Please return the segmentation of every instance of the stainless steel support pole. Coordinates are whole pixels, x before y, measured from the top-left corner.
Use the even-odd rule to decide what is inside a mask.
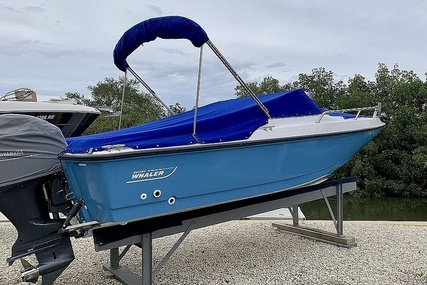
[[[170,115],[172,115],[174,114],[170,108],[159,98],[151,87],[135,72],[132,68],[128,67],[127,70],[128,71],[141,83],[158,102],[165,108]]]
[[[144,234],[142,238],[142,284],[145,285],[152,285],[152,233],[150,232],[151,233]]]
[[[119,118],[119,124],[118,128],[119,130],[121,129],[123,113],[124,105],[124,101],[126,89],[127,79],[127,71],[125,72],[123,88],[122,92],[121,107]]]
[[[343,234],[343,187],[341,182],[336,186],[337,208],[337,234],[338,236],[342,236]]]
[[[267,118],[271,119],[271,117],[268,110],[265,106],[260,100],[242,79],[232,67],[230,64],[216,47],[209,39],[206,43],[211,49],[219,59],[229,71],[233,76],[240,84],[248,95],[252,98],[265,114]]]
[[[202,62],[203,54],[203,44],[200,48],[199,64],[198,73],[197,83],[196,100],[194,110],[193,129],[193,134],[192,134],[196,141],[200,142],[196,134],[197,118],[199,102],[200,93],[201,75]]]

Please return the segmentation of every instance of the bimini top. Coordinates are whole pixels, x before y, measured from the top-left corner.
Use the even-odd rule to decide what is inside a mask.
[[[194,110],[130,128],[97,134],[66,139],[68,143],[66,153],[81,153],[102,150],[102,146],[123,144],[129,147],[139,149],[174,146],[194,144],[199,142],[192,136],[193,130]],[[200,143],[213,143],[247,139],[258,128],[268,122],[266,116],[256,103],[250,98],[239,98],[214,103],[198,109],[197,124],[197,132],[196,136]],[[258,96],[260,100],[264,103],[273,118],[313,115],[322,113],[323,109],[319,108],[301,89]]]
[[[200,47],[209,40],[209,39],[205,31],[195,22],[187,18],[179,16],[167,16],[165,17],[153,18],[142,22],[132,27],[124,33],[116,45],[113,54],[115,65],[124,73],[129,66],[126,59],[133,51],[143,44],[155,40],[157,37],[165,39],[189,39],[195,47]]]

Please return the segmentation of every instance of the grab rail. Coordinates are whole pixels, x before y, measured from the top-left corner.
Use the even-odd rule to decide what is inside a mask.
[[[324,112],[321,114],[316,122],[316,123],[320,123],[323,118],[325,115],[337,112],[343,112],[341,113],[348,112],[357,112],[356,117],[355,115],[354,120],[357,120],[360,115],[361,112],[363,111],[370,110],[374,110],[372,117],[381,117],[381,103],[378,103],[378,105],[370,107],[352,108],[348,109],[334,110],[328,110]]]

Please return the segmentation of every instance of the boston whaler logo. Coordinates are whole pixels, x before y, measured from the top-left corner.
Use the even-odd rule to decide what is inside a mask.
[[[164,179],[170,176],[176,171],[177,167],[175,166],[176,167],[171,167],[163,168],[148,170],[141,170],[133,171],[132,175],[131,176],[131,180],[130,180],[125,183],[132,183],[149,181],[153,180]]]

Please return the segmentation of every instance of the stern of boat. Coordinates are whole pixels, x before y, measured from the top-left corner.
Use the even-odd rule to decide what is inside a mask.
[[[70,212],[73,208],[73,204],[66,192],[67,183],[60,166],[57,156],[64,148],[66,144],[60,130],[55,126],[40,119],[30,116],[12,114],[0,115],[0,212],[5,215],[17,230],[17,238],[12,247],[11,256],[6,260],[10,266],[17,260],[21,260],[23,267],[21,275],[23,281],[35,283],[41,275],[43,285],[52,284],[74,259],[74,255],[70,239],[76,232],[70,233],[63,230],[71,219]],[[33,266],[24,258],[34,254],[39,264]]]

